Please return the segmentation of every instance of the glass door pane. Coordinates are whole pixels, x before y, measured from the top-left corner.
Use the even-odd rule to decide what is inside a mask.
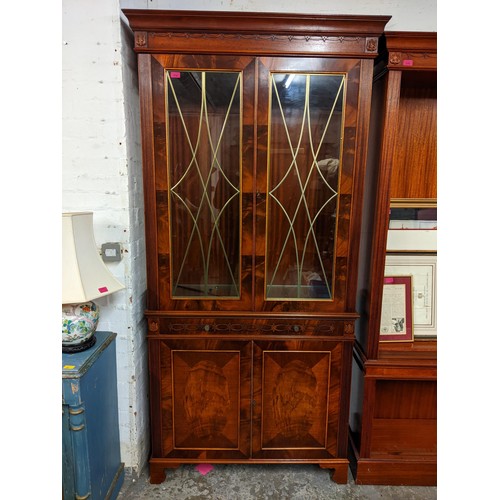
[[[171,249],[171,288],[173,298],[195,297],[200,298],[238,298],[240,294],[241,200],[241,74],[237,72],[195,71],[169,71],[165,71],[166,83],[167,134]]]
[[[345,84],[345,74],[276,73],[271,73],[268,166],[266,249],[266,299],[307,300],[332,299],[338,204],[339,177],[341,173]]]

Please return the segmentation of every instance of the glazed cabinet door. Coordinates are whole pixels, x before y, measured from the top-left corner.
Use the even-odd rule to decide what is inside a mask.
[[[332,459],[340,456],[345,445],[343,437],[339,437],[339,426],[346,427],[345,416],[341,410],[341,386],[346,380],[342,372],[343,342],[329,342],[293,340],[291,341],[258,341],[254,343],[253,434],[253,459]]]
[[[148,305],[151,310],[251,310],[253,223],[252,219],[253,189],[253,134],[254,58],[243,57],[141,54],[139,60],[141,71],[141,96],[145,190],[145,204],[148,241]]]
[[[160,426],[153,425],[153,456],[158,458],[197,459],[237,459],[248,458],[250,454],[250,408],[251,342],[238,341],[210,340],[163,340],[153,343],[151,355],[152,364],[159,368],[157,375],[160,379],[157,389],[151,397],[155,415],[160,415]]]
[[[357,234],[362,196],[360,181],[363,169],[363,131],[361,118],[366,110],[367,77],[371,76],[371,66],[358,59],[295,58],[263,57],[258,59],[258,123],[262,125],[259,129],[257,154],[256,255],[256,310],[279,311],[341,312],[353,309],[352,296],[356,286]]]
[[[366,132],[366,124],[362,117],[367,113],[372,71],[371,61],[350,59],[140,54],[146,218],[148,241],[148,306],[150,310],[168,311],[341,312],[354,310]]]

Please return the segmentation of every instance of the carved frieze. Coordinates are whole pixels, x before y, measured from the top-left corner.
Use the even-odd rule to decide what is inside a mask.
[[[321,41],[325,43],[329,42],[352,43],[360,43],[361,37],[331,36],[306,34],[294,35],[288,35],[261,33],[253,33],[249,34],[243,33],[214,33],[168,32],[150,33],[150,38],[190,39],[194,40],[198,39],[209,40],[263,40],[280,42],[285,41],[292,42],[296,41],[303,42],[314,42]],[[366,50],[372,52],[377,50],[377,38],[367,39]],[[146,45],[147,40],[143,40],[143,44],[139,45],[136,34],[136,45],[143,47]]]
[[[390,52],[389,59],[389,67],[393,66],[409,68],[413,67],[421,69],[430,68],[434,68],[436,65],[436,54],[427,52]]]

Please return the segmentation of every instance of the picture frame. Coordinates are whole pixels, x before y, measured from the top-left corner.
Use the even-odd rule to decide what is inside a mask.
[[[390,205],[389,227],[388,230],[386,251],[391,252],[411,253],[420,252],[437,252],[437,205],[435,201],[429,200],[418,200],[392,199]]]
[[[425,255],[386,255],[385,272],[385,276],[412,276],[413,320],[414,338],[437,338],[437,254]]]
[[[379,342],[412,342],[414,337],[413,332],[413,319],[412,280],[412,276],[388,276],[384,277],[382,304],[382,310],[379,337]]]
[[[422,252],[433,252],[437,251],[437,230],[417,229],[388,229],[387,246],[387,252],[403,252],[407,253]]]

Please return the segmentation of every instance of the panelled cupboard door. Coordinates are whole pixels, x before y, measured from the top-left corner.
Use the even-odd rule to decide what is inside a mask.
[[[342,379],[342,342],[297,340],[279,341],[235,341],[200,339],[191,340],[158,340],[160,371],[159,394],[151,394],[153,404],[161,408],[161,433],[153,428],[153,458],[185,460],[194,459],[213,459],[329,459],[339,457],[338,433],[341,422],[340,407]],[[250,450],[251,434],[253,442]],[[161,446],[156,446],[159,439]]]
[[[342,343],[311,341],[255,341],[254,346],[254,361],[253,442],[252,459],[329,459],[338,457],[338,437],[340,416]]]
[[[250,458],[250,408],[251,342],[215,340],[161,340],[159,349],[161,382],[160,388],[162,458],[197,459],[235,459]]]
[[[141,80],[142,121],[149,130],[143,135],[145,154],[144,166],[146,203],[148,234],[155,234],[148,242],[148,296],[149,309],[193,311],[342,312],[348,309],[348,296],[355,288],[356,271],[353,267],[357,220],[353,214],[361,206],[360,173],[362,167],[358,145],[360,114],[366,110],[360,104],[363,84],[372,73],[364,60],[349,59],[143,54],[139,54],[140,74],[149,76],[149,81]]]

